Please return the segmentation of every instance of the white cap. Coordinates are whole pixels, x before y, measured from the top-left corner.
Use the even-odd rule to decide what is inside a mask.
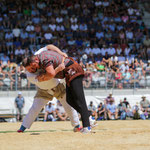
[[[112,95],[112,92],[110,92],[109,95]]]
[[[89,61],[89,64],[92,64],[92,61]]]
[[[19,91],[18,94],[19,95],[23,94]]]
[[[83,59],[87,59],[87,55],[85,54],[81,57],[83,57]]]

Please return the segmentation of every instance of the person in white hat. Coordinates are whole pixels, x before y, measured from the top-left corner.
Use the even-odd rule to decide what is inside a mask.
[[[19,90],[18,95],[15,99],[15,104],[17,112],[17,121],[21,121],[22,119],[23,109],[25,102],[24,97],[23,97],[21,92]]]

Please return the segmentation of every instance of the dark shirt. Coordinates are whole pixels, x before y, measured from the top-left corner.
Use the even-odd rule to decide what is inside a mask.
[[[102,58],[105,58],[107,60],[111,57],[108,55],[106,55]]]
[[[126,105],[126,109],[129,104],[129,102],[125,101],[127,102],[122,102]]]

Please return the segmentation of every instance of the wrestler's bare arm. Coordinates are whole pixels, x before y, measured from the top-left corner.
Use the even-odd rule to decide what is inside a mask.
[[[50,44],[46,46],[47,48],[47,50],[51,50],[55,51],[61,55],[65,57],[68,57],[66,53],[64,53],[57,47],[51,44]]]
[[[38,81],[40,82],[49,80],[55,77],[56,74],[64,69],[65,67],[64,63],[61,64],[56,68],[54,70],[53,65],[48,66],[46,69],[46,73],[45,74],[41,74],[38,76],[37,77]]]

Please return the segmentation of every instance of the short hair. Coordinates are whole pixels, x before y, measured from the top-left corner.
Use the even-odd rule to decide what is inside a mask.
[[[30,66],[30,63],[34,62],[35,55],[30,55],[32,56],[29,56],[23,59],[22,64],[24,67]]]

